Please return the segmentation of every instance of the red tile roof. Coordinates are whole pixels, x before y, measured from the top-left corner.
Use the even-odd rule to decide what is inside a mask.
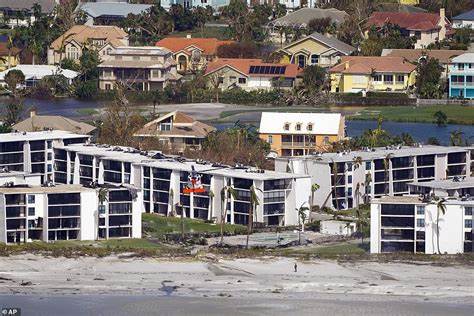
[[[404,60],[404,57],[391,57],[369,56],[342,56],[340,64],[333,66],[329,71],[333,73],[356,74],[369,74],[373,72],[382,72],[405,73],[410,73],[416,69],[416,66]]]
[[[247,76],[252,76],[250,73],[250,66],[284,66],[285,70],[284,74],[254,74],[253,76],[257,76],[260,77],[264,76],[269,77],[285,77],[294,78],[300,73],[301,69],[299,69],[297,65],[293,64],[289,64],[269,63],[264,62],[260,59],[219,59],[215,61],[208,63],[205,74],[209,74],[213,72],[226,66],[233,68],[238,71]]]
[[[191,46],[195,46],[203,51],[205,55],[215,55],[218,47],[222,45],[227,44],[233,43],[233,41],[221,41],[216,38],[190,38],[170,37],[166,37],[156,43],[156,46],[164,47],[170,50],[174,53],[184,50]]]
[[[404,29],[416,31],[426,31],[440,28],[438,24],[440,20],[440,16],[438,14],[430,13],[415,13],[393,12],[374,12],[369,18],[367,22],[368,27],[372,26],[381,27],[386,23],[396,24],[397,25]]]

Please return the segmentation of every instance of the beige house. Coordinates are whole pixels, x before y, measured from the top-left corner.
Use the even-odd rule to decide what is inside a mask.
[[[160,90],[164,88],[168,85],[180,80],[182,76],[177,73],[176,64],[172,56],[172,52],[166,49],[158,47],[127,47],[118,47],[109,52],[107,59],[99,65],[99,89],[104,90],[113,90],[116,83],[122,84],[126,89],[140,91],[145,91]]]
[[[234,41],[222,41],[215,38],[192,38],[190,35],[184,38],[174,37],[167,37],[157,42],[155,46],[165,48],[172,51],[177,64],[177,70],[182,73],[204,69],[209,61],[211,62],[217,59],[217,50],[219,46],[234,43]]]
[[[133,135],[143,140],[147,138],[157,138],[162,143],[177,151],[183,151],[187,149],[201,149],[202,143],[209,133],[215,131],[215,128],[199,121],[194,120],[193,118],[179,111],[174,111],[158,118],[148,123]]]
[[[80,122],[61,116],[51,116],[37,115],[37,112],[35,108],[31,108],[30,111],[30,117],[14,125],[11,129],[23,132],[34,132],[48,130],[57,130],[66,131],[74,133],[86,135],[87,134],[91,134],[97,128],[84,122]]]
[[[54,41],[51,44],[48,50],[48,65],[58,64],[64,59],[78,60],[82,55],[83,48],[95,49],[99,52],[99,56],[103,59],[106,59],[110,51],[119,46],[128,46],[128,34],[120,28],[115,26],[99,26],[75,25]]]

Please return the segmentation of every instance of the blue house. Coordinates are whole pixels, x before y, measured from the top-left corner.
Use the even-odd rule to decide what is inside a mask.
[[[474,99],[474,53],[466,53],[453,58],[451,63],[449,67],[449,96],[452,98],[459,98]]]

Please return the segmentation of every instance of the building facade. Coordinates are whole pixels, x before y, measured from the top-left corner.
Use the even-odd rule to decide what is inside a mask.
[[[110,51],[114,48],[120,46],[128,46],[128,34],[123,30],[116,26],[101,26],[75,25],[54,41],[53,41],[48,49],[48,65],[55,65],[60,64],[62,60],[66,59],[78,61],[81,56],[84,49],[92,49],[97,50],[101,59],[105,59]]]
[[[246,91],[259,90],[284,89],[292,89],[297,83],[297,78],[300,71],[295,64],[266,63],[259,59],[219,59],[209,63],[204,76],[208,79],[210,88],[225,90],[239,88]]]
[[[320,188],[314,192],[313,205],[341,209],[353,208],[363,203],[368,203],[371,199],[381,197],[385,195],[394,196],[409,194],[409,183],[448,179],[459,177],[473,178],[474,172],[474,147],[449,147],[425,145],[421,147],[396,146],[385,148],[375,148],[362,151],[354,151],[338,153],[326,153],[309,156],[288,158],[283,157],[275,159],[275,171],[290,171],[294,173],[311,175],[313,184],[318,184]]]
[[[222,214],[226,214],[225,221],[229,223],[247,224],[250,207],[250,193],[253,187],[260,202],[254,213],[254,221],[268,225],[296,225],[299,218],[295,209],[308,202],[310,194],[310,176],[298,175],[244,167],[233,167],[213,164],[192,160],[187,160],[164,156],[159,153],[144,153],[129,148],[94,145],[76,144],[55,149],[55,183],[83,184],[97,181],[100,184],[118,184],[131,185],[143,191],[143,211],[171,216],[178,215],[183,211],[186,217],[220,221]],[[188,194],[183,192],[188,183],[193,168],[200,176],[205,192]],[[229,194],[225,195],[225,202],[221,198],[221,191],[227,187],[233,187],[237,193],[235,197]]]
[[[104,90],[114,90],[117,83],[123,85],[125,89],[139,91],[145,91],[162,90],[167,86],[180,80],[182,76],[177,73],[176,64],[170,51],[166,49],[157,47],[133,47],[126,46],[114,48],[110,51],[104,61],[98,66],[99,72],[99,89]]]
[[[455,28],[467,28],[474,29],[474,9],[471,10],[460,14],[460,15],[453,17],[453,23],[452,27]]]
[[[332,143],[343,140],[345,136],[345,119],[341,114],[337,113],[332,114],[324,113],[293,113],[271,112],[262,112],[259,130],[259,137],[270,144],[271,150],[275,152],[278,156],[302,156],[320,152],[326,151],[330,148]]]
[[[362,92],[363,95],[368,92],[374,91],[381,92],[405,92],[415,84],[416,78],[415,70],[416,66],[406,61],[401,57],[358,56],[343,56],[340,63],[329,70],[331,81],[331,91],[337,93],[357,93]]]
[[[371,216],[370,249],[371,253],[401,252],[409,252],[431,254],[443,253],[455,254],[473,251],[472,227],[472,213],[474,209],[474,199],[448,199],[444,201],[433,199],[425,199],[418,196],[399,196],[397,197],[385,197],[371,201]],[[440,202],[443,206],[441,210]]]
[[[316,32],[315,33],[289,44],[276,51],[282,53],[283,57],[280,63],[291,63],[296,64],[301,68],[311,65],[316,65],[322,67],[329,67],[333,66],[339,61],[341,56],[346,56],[355,51],[355,48],[340,41],[335,38],[331,38]]]
[[[78,185],[38,186],[0,186],[0,242],[7,243],[22,243],[34,241],[50,242],[60,240],[91,240],[115,238],[141,238],[141,208],[142,202],[138,194],[133,197],[128,188],[114,187],[107,188],[107,197],[106,201],[99,201],[98,190]]]
[[[91,136],[74,134],[69,132],[61,131],[42,131],[40,132],[22,132],[2,134],[0,138],[0,168],[9,171],[13,171],[24,172],[28,174],[39,175],[41,179],[40,183],[44,183],[48,181],[53,181],[54,147],[61,145],[68,145],[74,143],[85,143]]]
[[[449,96],[452,98],[457,98],[474,99],[474,53],[466,53],[452,59],[452,63],[450,64],[449,81]]]

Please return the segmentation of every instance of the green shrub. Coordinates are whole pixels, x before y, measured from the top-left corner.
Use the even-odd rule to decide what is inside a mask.
[[[76,96],[80,99],[93,99],[97,96],[98,88],[98,81],[96,80],[90,80],[82,82],[77,82],[75,92]]]

